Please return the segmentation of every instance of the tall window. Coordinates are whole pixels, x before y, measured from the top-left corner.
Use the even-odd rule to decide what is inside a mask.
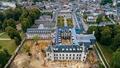
[[[68,58],[71,59],[71,57]]]
[[[75,54],[72,55],[75,56]]]
[[[62,57],[63,59],[65,58],[63,57]]]
[[[65,58],[68,59],[68,57]]]
[[[61,57],[58,58],[61,59]]]
[[[61,55],[64,56],[64,54]]]

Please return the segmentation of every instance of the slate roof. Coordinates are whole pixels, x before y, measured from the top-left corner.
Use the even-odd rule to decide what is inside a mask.
[[[27,33],[30,34],[43,34],[41,33],[45,34],[43,33],[47,34],[45,33],[51,33],[52,30],[50,29],[41,29],[33,28],[29,28],[28,30],[27,28]]]
[[[52,46],[51,47],[49,46],[47,50],[47,51],[60,52],[82,52],[83,50],[83,48],[81,46],[77,45],[56,45]]]

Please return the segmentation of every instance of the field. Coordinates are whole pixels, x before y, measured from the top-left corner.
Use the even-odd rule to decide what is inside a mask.
[[[0,38],[11,38],[6,34],[8,33],[3,32],[1,33],[0,34]]]
[[[15,50],[17,46],[16,45],[14,41],[15,40],[0,40],[0,48],[1,52],[3,49],[7,49],[10,54],[14,54],[13,53]]]
[[[17,46],[16,45],[14,40],[11,40],[7,33],[3,32],[1,33],[0,34],[0,51],[4,51],[2,50],[5,49],[10,53],[8,54],[13,54],[13,53],[15,50]]]

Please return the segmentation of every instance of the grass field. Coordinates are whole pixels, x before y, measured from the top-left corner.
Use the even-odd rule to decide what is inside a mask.
[[[109,64],[110,63],[111,63],[112,56],[113,52],[110,48],[111,47],[107,46],[99,45],[101,49],[102,50],[105,57]]]
[[[17,46],[16,45],[14,40],[0,40],[0,51],[4,50],[2,49],[7,49],[9,53],[9,54],[13,54],[13,53],[15,50]]]
[[[0,38],[10,38],[7,33],[3,32],[5,33],[0,33]]]

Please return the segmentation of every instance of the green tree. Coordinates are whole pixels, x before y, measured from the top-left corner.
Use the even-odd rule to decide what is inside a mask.
[[[97,25],[98,24],[103,21],[102,19],[102,15],[98,15],[97,19],[96,20]]]
[[[102,31],[101,30],[101,35],[100,42],[105,45],[110,45],[111,43],[111,33],[112,35],[111,28],[109,27],[104,27]]]
[[[16,21],[15,23],[14,19],[5,19],[3,24],[2,25],[3,29],[4,29],[8,26],[10,26],[16,29]]]
[[[12,27],[10,26],[9,26],[4,30],[7,32],[11,39],[14,39],[17,45],[19,45],[21,42],[21,37],[18,31]]]
[[[101,32],[103,27],[97,27],[95,31],[95,36],[98,42],[99,41],[100,41],[101,36]]]
[[[114,50],[115,51],[119,46],[120,48],[120,33],[116,35],[115,36],[113,40],[113,44],[111,46],[113,51]]]
[[[7,19],[11,19],[10,18],[14,19],[14,12],[12,8],[11,8],[9,9],[8,9],[4,11]]]
[[[112,0],[101,0],[101,5],[104,5],[110,3],[112,4]]]
[[[16,37],[14,37],[14,38],[16,45],[19,45],[21,43],[21,39],[20,39]]]
[[[0,21],[2,21],[3,22],[5,18],[5,14],[2,12],[0,12]]]
[[[97,27],[95,26],[90,26],[87,31],[87,33],[92,34],[90,33],[94,33],[92,32],[97,30]]]
[[[0,20],[0,31],[2,28],[2,22]]]
[[[14,39],[14,35],[16,31],[16,29],[12,28],[14,27],[9,26],[5,28],[6,33],[7,32],[11,39]]]
[[[4,66],[8,61],[11,55],[10,55],[6,49],[2,50],[4,51],[0,51],[0,68],[3,68]]]
[[[35,20],[38,19],[41,14],[40,10],[37,8],[33,8],[28,10],[29,12],[28,19],[29,17],[32,22],[31,24],[33,25]]]
[[[35,43],[35,45],[38,45],[39,36],[38,35],[34,35],[36,36],[32,36],[34,37],[32,38]]]
[[[120,25],[114,25],[112,30],[113,34],[114,35],[118,35],[116,34],[120,33]]]
[[[113,54],[111,65],[111,68],[120,68],[120,48],[116,49],[118,50]]]
[[[83,16],[84,19],[87,19],[87,15],[85,13]]]
[[[30,27],[30,23],[28,18],[25,18],[21,21],[22,29],[25,33],[27,29],[28,28]]]
[[[29,14],[28,10],[26,8],[22,8],[22,13],[19,19],[20,23],[23,19],[23,18],[27,18]]]
[[[15,8],[13,12],[14,12],[14,20],[18,21],[20,17],[22,14],[22,9],[20,8]]]

